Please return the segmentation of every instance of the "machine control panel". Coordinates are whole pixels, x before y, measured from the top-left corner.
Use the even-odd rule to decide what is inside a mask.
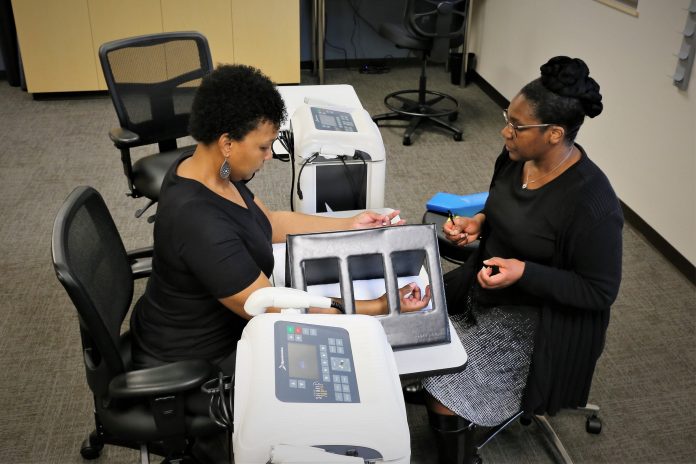
[[[360,403],[355,369],[348,331],[339,327],[315,325],[280,320],[274,323],[275,367],[275,390],[277,399],[284,402],[315,403]]]
[[[349,132],[357,132],[357,129],[351,113],[324,108],[316,107],[311,107],[312,118],[316,129],[319,130]]]

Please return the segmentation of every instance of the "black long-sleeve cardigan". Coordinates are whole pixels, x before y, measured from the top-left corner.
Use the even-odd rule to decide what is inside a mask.
[[[623,215],[620,204],[606,176],[587,156],[584,150],[578,145],[583,156],[573,168],[576,172],[578,181],[565,192],[563,228],[556,242],[552,267],[526,261],[524,272],[517,285],[528,293],[541,297],[545,302],[542,306],[529,375],[522,401],[522,408],[526,413],[543,414],[555,414],[560,408],[585,406],[587,400],[596,363],[603,350],[611,305],[617,296],[621,277]],[[485,221],[479,248],[465,264],[444,276],[448,308],[461,308],[481,263],[481,254],[489,231]],[[497,174],[507,163],[513,163],[505,148],[496,161],[490,189],[494,188]]]

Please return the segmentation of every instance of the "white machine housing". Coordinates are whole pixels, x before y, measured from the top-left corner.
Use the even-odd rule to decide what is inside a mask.
[[[382,456],[375,461],[389,463],[410,463],[410,437],[401,386],[394,357],[381,324],[375,317],[360,315],[295,314],[268,314],[254,316],[247,325],[237,346],[235,384],[233,450],[236,464],[266,463],[270,460],[272,446],[281,444],[305,446],[345,446],[358,450],[367,449],[376,451]],[[282,347],[291,352],[290,343],[278,342],[278,333],[288,333],[288,338],[298,332],[304,336],[308,346],[312,344],[312,328],[318,329],[317,343],[320,348],[321,331],[341,331],[347,334],[342,344],[352,361],[347,361],[348,372],[333,371],[342,355],[331,354],[331,338],[323,350],[329,353],[327,357],[330,370],[320,372],[317,380],[303,379],[303,388],[311,388],[311,401],[279,399],[284,390],[276,384],[277,378],[285,382],[292,372],[291,364],[300,358],[292,360]],[[349,401],[340,401],[332,395],[341,390],[333,383],[342,377],[344,384],[350,383],[353,398]],[[290,383],[293,388],[285,389],[293,395],[299,379],[291,379]]]
[[[384,208],[385,167],[385,150],[380,131],[367,112],[361,108],[349,108],[324,104],[311,103],[299,106],[290,118],[290,125],[294,139],[295,169],[299,180],[298,184],[302,194],[301,199],[296,188],[292,200],[296,211],[307,213],[348,210]],[[342,173],[346,168],[338,157],[346,157],[345,163],[357,178],[366,167],[366,179],[361,189],[362,201],[353,201],[354,194],[350,190],[351,186]],[[311,161],[307,162],[316,152],[320,155]]]

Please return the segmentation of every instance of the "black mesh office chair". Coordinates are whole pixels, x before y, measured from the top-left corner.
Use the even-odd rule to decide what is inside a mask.
[[[147,205],[136,212],[136,217],[140,217],[144,211],[157,201],[164,174],[174,161],[184,152],[193,152],[195,145],[177,148],[177,139],[189,135],[187,128],[193,97],[202,77],[211,72],[213,67],[210,51],[205,37],[195,32],[171,32],[133,37],[106,43],[100,47],[99,57],[110,95],[118,116],[120,127],[112,129],[108,135],[120,151],[124,172],[128,180],[129,195],[135,198],[144,196],[149,199]],[[158,143],[159,153],[143,156],[133,164],[130,152],[131,148]]]
[[[129,333],[121,334],[121,326],[131,304],[134,290],[134,279],[148,274],[133,269],[132,264],[138,262],[125,249],[112,218],[100,194],[91,187],[78,187],[68,197],[57,215],[53,228],[52,243],[53,265],[59,280],[65,288],[78,313],[87,381],[94,398],[95,429],[83,443],[80,454],[87,459],[97,459],[105,443],[141,450],[141,462],[149,463],[149,452],[165,456],[167,462],[186,456],[195,437],[210,435],[221,430],[207,415],[196,415],[183,406],[188,395],[199,392],[203,382],[217,374],[207,361],[199,360],[182,361],[148,369],[132,370]]]
[[[393,42],[397,47],[412,50],[421,57],[421,72],[418,90],[403,90],[391,93],[384,98],[385,105],[392,111],[371,118],[379,125],[380,121],[403,120],[410,122],[403,136],[403,145],[411,145],[413,135],[419,126],[426,123],[439,127],[452,134],[455,141],[462,141],[462,131],[444,120],[445,116],[451,122],[458,118],[458,102],[454,97],[437,91],[427,90],[426,66],[429,59],[436,62],[443,62],[448,58],[450,49],[463,44],[469,0],[407,0],[402,24],[387,23],[381,25],[379,31],[380,35]]]

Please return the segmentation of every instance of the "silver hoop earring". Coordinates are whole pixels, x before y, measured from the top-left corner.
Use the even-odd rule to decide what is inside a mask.
[[[231,168],[228,162],[227,158],[226,157],[224,161],[222,164],[219,169],[219,175],[221,179],[229,179]]]

